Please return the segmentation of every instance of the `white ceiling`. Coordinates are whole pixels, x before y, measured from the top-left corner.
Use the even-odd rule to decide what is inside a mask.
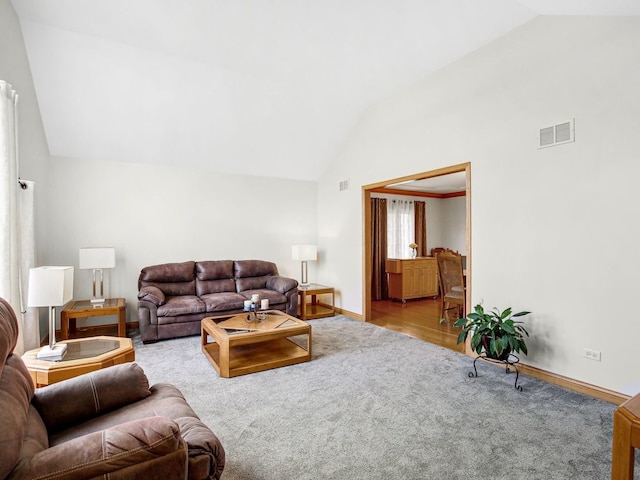
[[[321,176],[367,107],[395,90],[414,83],[438,69],[505,34],[538,15],[640,15],[640,0],[273,0],[11,0],[20,19],[50,152],[54,156],[74,157],[85,161],[110,160],[192,166],[214,171],[313,180]]]
[[[439,176],[387,185],[388,188],[399,190],[413,191],[443,194],[458,192],[464,192],[466,189],[466,172],[458,172]]]

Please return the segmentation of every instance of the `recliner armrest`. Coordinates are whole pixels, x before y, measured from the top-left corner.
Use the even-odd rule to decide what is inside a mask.
[[[134,363],[124,363],[89,373],[44,387],[36,390],[32,402],[40,414],[50,434],[54,433],[92,418],[145,398],[151,394],[148,380],[141,367]]]
[[[293,289],[297,288],[298,284],[297,280],[286,277],[280,276],[271,276],[267,278],[266,285],[268,289],[274,290],[284,294]]]
[[[85,435],[44,450],[18,464],[12,473],[12,478],[21,479],[37,478],[41,480],[66,478],[71,480],[106,477],[122,470],[127,470],[126,478],[186,478],[187,460],[187,447],[175,422],[165,417],[150,417],[125,423],[100,431]]]

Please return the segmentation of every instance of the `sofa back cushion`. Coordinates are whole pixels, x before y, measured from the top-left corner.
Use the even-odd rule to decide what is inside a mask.
[[[138,284],[138,289],[149,285],[157,287],[167,296],[195,295],[196,290],[195,271],[195,261],[188,261],[179,263],[168,263],[144,267],[140,274]]]
[[[240,260],[234,262],[234,272],[236,280],[236,288],[237,292],[265,288],[267,279],[271,276],[278,275],[277,267],[275,263],[258,260]]]
[[[234,266],[232,260],[222,260],[218,261],[204,261],[196,263],[196,295],[200,296],[205,294],[227,292],[235,292],[236,288],[234,278]]]

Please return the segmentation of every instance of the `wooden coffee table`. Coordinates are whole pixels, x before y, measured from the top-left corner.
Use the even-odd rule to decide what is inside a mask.
[[[305,362],[311,360],[312,338],[310,325],[296,318],[279,311],[268,310],[266,319],[259,322],[247,322],[248,313],[204,318],[201,323],[201,342],[203,353],[221,376],[227,378]],[[292,337],[299,337],[298,342],[293,341]]]
[[[86,373],[122,363],[134,361],[135,354],[131,338],[103,336],[94,337],[57,342],[68,344],[67,352],[63,360],[57,361],[38,360],[36,356],[40,349],[36,349],[26,352],[22,357],[36,386],[40,387],[48,385]]]

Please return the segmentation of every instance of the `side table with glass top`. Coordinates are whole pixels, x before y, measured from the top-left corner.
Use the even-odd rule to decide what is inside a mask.
[[[97,336],[93,337],[57,342],[67,344],[67,350],[63,359],[58,361],[49,361],[37,359],[37,354],[41,348],[28,351],[22,357],[36,387],[42,387],[86,373],[122,363],[135,361],[135,354],[132,339],[124,337]]]
[[[88,300],[71,301],[67,305],[61,312],[61,339],[65,340],[69,338],[69,333],[74,334],[76,331],[76,319],[113,315],[118,315],[117,332],[118,337],[126,337],[126,303],[124,298],[107,298],[104,303],[99,304],[95,304]]]

